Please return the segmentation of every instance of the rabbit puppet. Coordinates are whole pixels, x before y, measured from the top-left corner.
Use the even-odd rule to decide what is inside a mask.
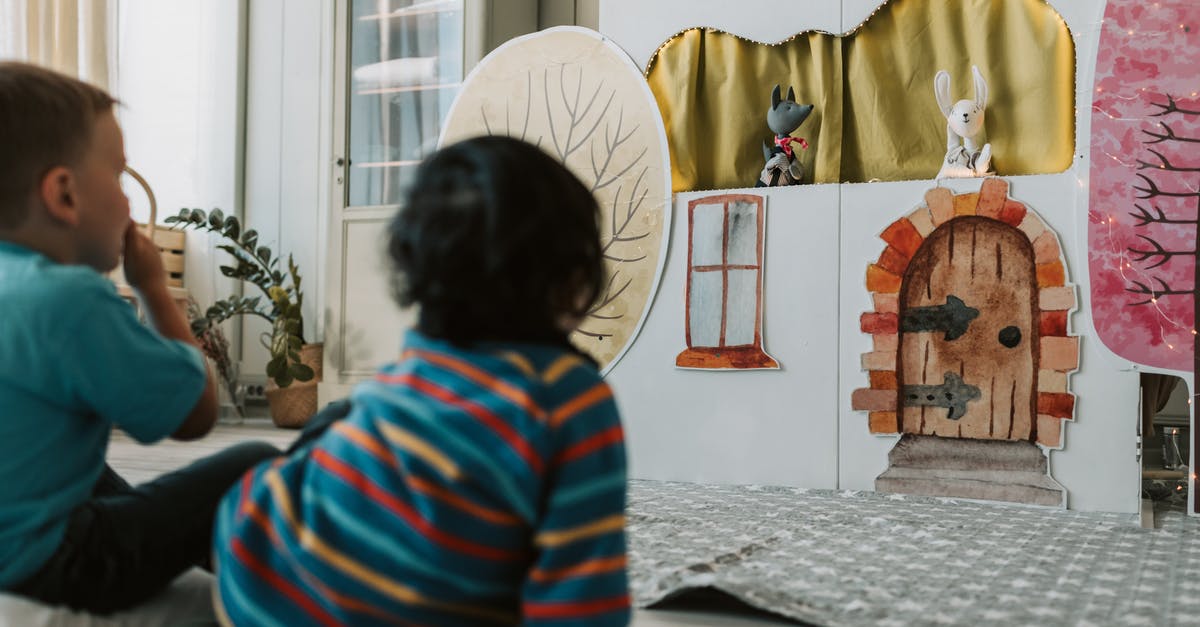
[[[935,96],[942,113],[947,119],[947,152],[937,178],[985,176],[989,173],[991,150],[990,144],[978,145],[983,138],[984,114],[988,93],[987,83],[976,66],[972,66],[976,99],[951,102],[950,91],[950,74],[944,70],[937,72],[934,79]]]
[[[794,145],[798,145],[800,149],[807,149],[808,143],[802,138],[790,136],[807,118],[815,106],[811,104],[798,104],[795,100],[794,91],[790,86],[785,100],[781,99],[780,86],[776,85],[772,93],[771,107],[767,112],[767,125],[774,133],[774,145],[769,145],[764,141],[762,146],[765,165],[756,184],[757,187],[790,185],[802,183],[804,171]]]

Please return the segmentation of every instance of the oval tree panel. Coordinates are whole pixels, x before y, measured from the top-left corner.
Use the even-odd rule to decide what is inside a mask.
[[[448,114],[440,142],[441,146],[475,136],[500,134],[520,138],[540,146],[574,172],[594,193],[601,208],[601,231],[608,273],[606,289],[572,338],[576,345],[595,357],[606,374],[634,341],[652,301],[666,257],[666,228],[670,221],[670,171],[665,131],[656,103],[645,80],[629,56],[597,32],[577,27],[559,27],[511,40],[485,57],[467,78]]]

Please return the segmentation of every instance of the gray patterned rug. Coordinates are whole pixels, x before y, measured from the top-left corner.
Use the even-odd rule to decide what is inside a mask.
[[[1134,515],[1075,512],[1046,508],[864,492],[631,481],[629,520],[631,586],[636,604],[642,608],[692,589],[713,587],[760,609],[801,621],[827,626],[944,624],[953,625],[1200,625],[1200,521],[1175,511],[1161,515],[1162,529],[1141,530]]]

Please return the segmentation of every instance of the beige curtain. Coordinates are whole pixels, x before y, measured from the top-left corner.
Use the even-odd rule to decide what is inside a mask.
[[[118,0],[0,0],[0,58],[18,59],[45,66],[111,90],[110,77],[111,62],[115,60],[110,51],[111,12]]]
[[[1155,434],[1153,419],[1156,414],[1164,409],[1174,388],[1181,379],[1175,376],[1149,373],[1141,373],[1140,380],[1142,395],[1142,433],[1144,437]]]

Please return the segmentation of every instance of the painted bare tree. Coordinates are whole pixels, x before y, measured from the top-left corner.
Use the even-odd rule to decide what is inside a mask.
[[[604,366],[618,358],[636,334],[656,287],[665,248],[664,231],[669,219],[671,190],[664,131],[657,107],[641,74],[629,58],[590,30],[552,30],[512,41],[488,56],[472,74],[449,114],[443,143],[481,134],[512,136],[533,143],[560,161],[589,187],[600,205],[602,242],[607,274],[603,292],[572,339]]]
[[[1182,264],[1190,261],[1191,273],[1190,281],[1166,273],[1174,268],[1151,274],[1148,279],[1130,277],[1127,291],[1137,296],[1131,306],[1159,306],[1159,299],[1190,299],[1193,321],[1198,318],[1200,303],[1196,297],[1196,288],[1200,283],[1200,264],[1196,264],[1197,232],[1200,227],[1200,162],[1189,165],[1182,164],[1197,154],[1196,144],[1200,144],[1200,134],[1194,133],[1195,123],[1200,120],[1200,109],[1181,108],[1174,97],[1168,95],[1165,102],[1150,102],[1158,110],[1150,116],[1159,119],[1148,129],[1143,129],[1146,154],[1137,159],[1137,177],[1142,183],[1133,185],[1138,201],[1134,205],[1135,211],[1131,212],[1136,228],[1148,232],[1135,234],[1142,242],[1128,247],[1130,258],[1148,272],[1175,263]],[[1183,135],[1176,134],[1181,121],[1193,131]],[[1200,341],[1193,330],[1193,359],[1200,355],[1195,342]],[[1170,214],[1161,207],[1170,201]]]
[[[1193,395],[1198,362],[1196,326],[1199,282],[1196,253],[1200,218],[1200,103],[1195,70],[1200,61],[1200,48],[1194,45],[1195,32],[1200,26],[1200,4],[1192,0],[1164,0],[1148,3],[1138,0],[1109,0],[1106,4],[1097,59],[1091,129],[1088,246],[1092,317],[1099,339],[1118,356],[1137,364],[1174,371],[1184,377],[1191,373]],[[1195,430],[1193,446],[1200,447],[1200,430]],[[1193,475],[1191,495],[1200,488]]]
[[[1100,339],[1116,354],[1135,363],[1182,372],[1195,368],[1196,260],[1195,255],[1200,205],[1200,103],[1196,93],[1195,68],[1200,61],[1200,49],[1191,44],[1192,29],[1200,25],[1200,4],[1190,0],[1167,0],[1149,5],[1139,0],[1111,0],[1106,7],[1097,61],[1092,118],[1088,240],[1092,315]]]
[[[588,81],[583,64],[561,64],[555,77],[549,68],[544,69],[541,83],[543,100],[535,103],[532,71],[526,75],[527,98],[522,112],[514,118],[507,103],[503,128],[497,128],[481,106],[480,113],[487,134],[499,133],[531,142],[548,151],[583,180],[600,204],[605,221],[602,226],[603,250],[608,277],[600,298],[588,311],[587,319],[576,333],[601,342],[613,336],[612,323],[632,313],[613,306],[634,282],[636,276],[626,268],[631,264],[637,264],[648,259],[645,253],[626,245],[646,238],[651,232],[638,228],[635,219],[645,207],[648,193],[646,176],[651,167],[643,163],[649,147],[629,143],[637,134],[640,126],[627,123],[624,104],[614,105],[617,89],[606,87],[603,80]],[[530,135],[530,119],[542,115],[548,131],[535,137]],[[616,158],[623,148],[635,150],[635,155]],[[586,167],[580,168],[577,154],[587,156]],[[631,172],[636,176],[628,183],[624,177]]]

